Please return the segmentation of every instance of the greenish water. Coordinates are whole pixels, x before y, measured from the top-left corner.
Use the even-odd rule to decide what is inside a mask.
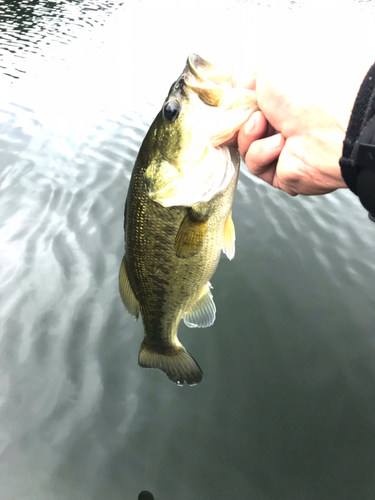
[[[118,294],[117,275],[123,252],[123,210],[130,174],[140,143],[174,79],[179,75],[189,52],[198,51],[204,56],[231,50],[231,43],[257,23],[259,32],[280,17],[306,8],[303,2],[218,2],[214,10],[211,2],[174,3],[89,1],[19,1],[0,4],[0,254],[0,499],[5,500],[134,500],[142,490],[150,490],[157,500],[373,500],[375,493],[375,227],[354,196],[345,190],[323,197],[293,199],[259,182],[243,166],[233,209],[237,235],[235,260],[229,262],[224,255],[212,281],[217,313],[215,325],[205,330],[180,327],[180,339],[201,365],[205,378],[200,386],[177,388],[159,371],[143,370],[136,364],[143,328],[126,314]],[[364,2],[357,2],[358,9],[372,7]]]

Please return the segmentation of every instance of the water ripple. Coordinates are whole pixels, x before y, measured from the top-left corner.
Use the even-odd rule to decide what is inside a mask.
[[[238,32],[249,32],[249,19],[256,19],[261,33],[270,33],[270,18],[281,18],[263,4],[264,19],[253,15],[249,2],[217,2],[214,10],[194,0],[184,12],[177,39],[170,25],[176,21],[177,3],[88,1],[31,2],[25,0],[0,3],[1,38],[0,63],[4,77],[0,99],[0,304],[0,499],[100,499],[135,498],[143,487],[155,492],[157,498],[272,498],[327,497],[321,487],[333,497],[366,499],[373,493],[375,343],[373,333],[375,270],[373,255],[374,227],[352,194],[344,191],[320,198],[290,197],[269,187],[242,168],[233,210],[236,233],[236,256],[231,263],[224,255],[213,280],[218,319],[205,333],[180,326],[180,339],[198,356],[206,374],[202,386],[180,390],[155,370],[141,370],[136,363],[144,328],[125,312],[118,293],[118,272],[124,248],[123,213],[128,183],[139,146],[189,51],[197,49],[230,50]]]
[[[119,7],[113,2],[107,1],[97,1],[94,6],[93,1],[73,2],[68,3],[62,2],[53,2],[46,0],[31,3],[26,0],[9,0],[0,4],[0,21],[2,28],[0,55],[4,55],[7,65],[0,65],[5,75],[17,79],[27,71],[23,68],[27,54],[37,54],[44,58],[44,48],[56,44],[68,46],[71,40],[77,40],[81,34],[88,26],[92,28],[96,25],[101,26],[104,22],[104,12],[108,15]]]

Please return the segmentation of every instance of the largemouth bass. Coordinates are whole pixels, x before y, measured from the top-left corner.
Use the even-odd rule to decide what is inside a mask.
[[[231,209],[239,171],[240,160],[238,149],[221,145],[228,142],[257,108],[254,92],[232,87],[231,73],[220,71],[197,55],[193,54],[188,57],[184,71],[171,88],[161,110],[152,124],[140,148],[132,174],[125,207],[125,254],[121,265],[119,280],[121,297],[126,308],[137,319],[141,313],[145,334],[139,353],[139,366],[160,369],[175,383],[195,385],[202,380],[202,372],[198,364],[177,339],[177,331],[181,318],[188,327],[208,327],[214,322],[216,311],[209,282],[217,267],[222,250],[232,260],[235,252],[235,231],[231,214]]]

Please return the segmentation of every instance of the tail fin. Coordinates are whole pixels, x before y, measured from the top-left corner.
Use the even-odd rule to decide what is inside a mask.
[[[185,382],[190,385],[195,385],[201,382],[203,377],[203,374],[199,366],[192,356],[190,355],[180,343],[170,347],[163,352],[158,352],[146,345],[144,340],[141,345],[139,356],[139,365],[146,368],[154,368],[163,371],[168,377],[172,381],[181,387]]]

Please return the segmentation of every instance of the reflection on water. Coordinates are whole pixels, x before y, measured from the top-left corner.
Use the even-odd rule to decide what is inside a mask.
[[[206,374],[201,386],[181,389],[170,384],[162,373],[140,369],[136,363],[143,328],[125,313],[117,289],[117,274],[123,251],[123,208],[132,166],[142,138],[191,50],[208,54],[228,50],[228,41],[248,30],[249,19],[257,19],[261,31],[286,11],[304,7],[303,2],[270,2],[257,7],[257,2],[219,1],[213,13],[211,5],[192,1],[188,9],[178,10],[175,3],[80,1],[58,1],[4,2],[0,5],[0,66],[2,91],[0,95],[0,253],[0,496],[2,500],[132,499],[151,490],[157,500],[228,499],[284,500],[321,499],[373,500],[375,492],[375,370],[374,323],[375,270],[373,246],[374,226],[355,198],[345,191],[323,197],[291,199],[254,179],[243,168],[234,205],[237,239],[236,258],[230,263],[225,257],[213,279],[217,316],[216,324],[204,331],[181,327],[181,341],[198,356]]]
[[[48,56],[44,51],[57,43],[67,45],[73,39],[79,38],[82,31],[90,27],[103,24],[106,15],[113,13],[117,8],[121,7],[122,2],[73,0],[68,2],[39,0],[30,1],[26,0],[8,0],[0,6],[0,21],[2,30],[1,39],[1,52],[4,57],[3,62],[0,66],[4,74],[13,78],[19,78],[20,74],[24,73],[23,64],[29,53],[38,54],[42,57]],[[48,57],[54,56],[49,52]]]

